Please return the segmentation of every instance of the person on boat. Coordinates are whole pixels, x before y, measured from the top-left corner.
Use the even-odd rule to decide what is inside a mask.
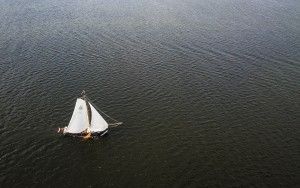
[[[86,133],[88,134],[83,137],[84,139],[88,139],[92,138],[91,133],[91,132],[88,133]]]
[[[89,130],[90,129],[85,129],[82,133],[84,139],[87,139],[92,138],[91,133]]]

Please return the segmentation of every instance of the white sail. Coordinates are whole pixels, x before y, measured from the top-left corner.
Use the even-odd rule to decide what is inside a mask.
[[[89,127],[88,117],[87,110],[86,102],[83,100],[79,98],[78,98],[76,102],[76,104],[70,121],[68,127],[67,127],[65,132],[70,133],[80,133],[85,130]]]
[[[97,132],[106,130],[108,128],[108,124],[103,118],[91,104],[89,102],[89,104],[91,108],[91,115],[92,113],[91,118],[92,116],[91,121],[90,131],[93,132]]]

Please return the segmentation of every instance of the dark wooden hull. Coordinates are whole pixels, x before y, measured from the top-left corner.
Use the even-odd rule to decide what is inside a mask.
[[[106,129],[106,130],[98,132],[93,132],[91,135],[92,138],[97,138],[105,136],[108,134],[108,129]],[[79,133],[75,134],[71,133],[64,133],[65,136],[78,137],[82,138],[88,135],[86,134],[88,133]]]

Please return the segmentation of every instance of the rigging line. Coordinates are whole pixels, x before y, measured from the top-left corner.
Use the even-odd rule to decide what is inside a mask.
[[[122,122],[120,122],[113,118],[108,115],[97,107],[87,96],[85,96],[88,101],[99,111],[112,120],[116,122],[117,123],[111,124],[114,125],[116,124],[117,126],[122,124]]]

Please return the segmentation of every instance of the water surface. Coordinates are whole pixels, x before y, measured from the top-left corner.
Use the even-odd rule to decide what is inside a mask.
[[[190,0],[184,1],[170,0],[0,0],[0,177],[1,187],[241,187],[299,187],[300,161],[299,153],[300,93],[300,2],[296,0],[254,0],[250,1],[236,0]],[[102,139],[87,141],[63,137],[55,133],[55,128],[66,126],[70,119],[76,99],[84,88],[95,104],[114,118],[124,122],[122,126],[110,130],[109,135]]]

